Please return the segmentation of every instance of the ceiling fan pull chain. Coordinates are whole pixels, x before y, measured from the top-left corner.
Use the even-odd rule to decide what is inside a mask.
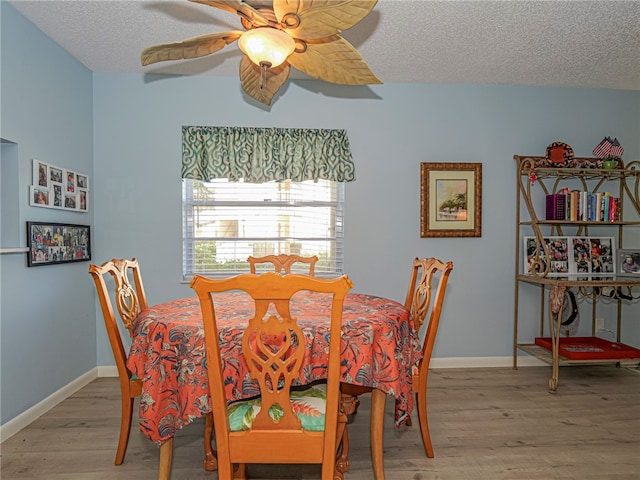
[[[268,64],[264,63],[263,62],[260,66],[260,88],[261,90],[265,88],[266,87],[267,79],[267,73],[269,66]]]

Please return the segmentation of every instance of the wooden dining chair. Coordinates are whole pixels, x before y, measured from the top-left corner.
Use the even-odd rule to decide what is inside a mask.
[[[451,261],[445,263],[435,258],[430,258],[415,258],[413,262],[412,273],[405,301],[405,307],[409,310],[416,329],[420,334],[424,334],[422,353],[422,359],[412,367],[412,390],[415,394],[417,411],[424,449],[428,458],[434,458],[434,453],[428,426],[427,407],[427,383],[429,367],[438,329],[449,276],[454,267]],[[343,396],[350,400],[364,393],[370,392],[372,388],[348,384],[342,384],[341,389]],[[407,425],[412,425],[411,418],[407,417]]]
[[[121,321],[127,331],[131,334],[134,320],[140,311],[147,308],[147,301],[137,260],[133,258],[132,260],[116,259],[106,262],[100,266],[91,263],[89,271],[95,283],[107,332],[115,360],[120,383],[121,395],[121,416],[120,433],[115,460],[116,465],[122,464],[125,456],[130,433],[134,400],[142,391],[142,382],[126,366],[127,356],[120,333],[120,329],[115,314],[105,276],[109,274],[113,277],[115,284],[115,302]],[[134,287],[131,283],[130,277],[132,277]]]
[[[314,277],[315,269],[315,265],[319,260],[317,256],[305,257],[297,255],[287,254],[281,254],[277,255],[269,255],[261,257],[248,256],[247,260],[250,266],[250,271],[252,274],[256,274],[256,264],[270,263],[274,265],[276,272],[280,273],[291,274],[292,266],[296,263],[306,263],[309,267],[309,275]]]
[[[115,465],[121,465],[124,460],[130,434],[134,401],[142,392],[142,381],[133,374],[126,366],[127,356],[123,343],[111,298],[106,282],[106,275],[110,274],[113,278],[115,287],[113,296],[119,316],[124,327],[131,335],[134,321],[138,314],[148,306],[139,264],[135,257],[130,260],[124,259],[113,259],[100,265],[90,264],[89,271],[95,283],[108,336],[115,360],[120,383],[121,395],[121,419],[120,432],[115,460]],[[216,466],[215,454],[211,446],[211,440],[213,428],[212,414],[207,414],[204,439],[205,461],[205,470],[213,470]]]
[[[209,386],[213,410],[218,466],[218,479],[229,480],[234,476],[233,464],[240,464],[234,478],[246,478],[246,464],[256,463],[283,464],[317,463],[322,465],[322,480],[343,479],[343,470],[335,463],[339,450],[339,440],[346,428],[347,416],[341,411],[339,386],[340,378],[340,344],[342,313],[344,298],[353,285],[347,276],[331,280],[318,279],[305,275],[268,272],[260,275],[244,274],[224,279],[210,279],[196,275],[191,284],[199,299],[203,317]],[[254,302],[255,316],[246,319],[247,326],[242,337],[242,352],[260,395],[251,399],[228,403],[225,394],[225,383],[214,301],[215,294],[237,289],[247,292]],[[299,322],[304,319],[291,316],[291,298],[298,292],[304,290],[331,294],[322,297],[327,302],[326,319],[330,326],[330,333],[326,388],[314,386],[302,389],[294,387],[295,380],[299,378],[305,354],[306,344]]]

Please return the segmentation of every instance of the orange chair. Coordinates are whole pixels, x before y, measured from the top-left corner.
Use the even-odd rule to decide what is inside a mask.
[[[347,276],[331,280],[317,279],[308,275],[284,274],[269,272],[260,275],[245,274],[225,279],[209,279],[196,275],[191,284],[200,301],[204,326],[208,373],[215,428],[219,479],[229,480],[234,476],[233,464],[240,464],[235,478],[246,478],[245,466],[249,463],[271,463],[286,464],[313,463],[322,464],[322,480],[332,480],[343,477],[343,470],[336,463],[340,441],[346,428],[347,417],[340,409],[340,340],[343,302],[346,294],[353,286]],[[259,384],[260,396],[228,404],[226,399],[214,300],[215,294],[233,290],[242,290],[250,295],[255,305],[255,315],[247,320],[247,326],[242,338],[242,352],[248,364],[252,376]],[[326,391],[314,385],[304,389],[292,387],[294,380],[298,378],[305,354],[305,342],[298,320],[289,313],[292,295],[303,290],[331,294],[325,296],[330,313],[327,319],[330,323],[330,345]]]
[[[94,279],[108,335],[117,367],[120,383],[122,403],[120,433],[115,460],[116,465],[122,464],[125,456],[130,433],[134,400],[142,391],[142,381],[131,373],[126,366],[127,355],[122,340],[109,293],[105,280],[105,274],[110,273],[115,282],[115,302],[122,322],[131,335],[134,320],[139,312],[148,307],[137,259],[132,260],[120,259],[114,259],[99,266],[91,264],[88,271]],[[135,288],[133,288],[129,279],[129,273],[133,278]]]
[[[250,256],[247,260],[250,266],[250,271],[252,274],[256,274],[256,264],[269,263],[273,264],[276,272],[288,274],[292,273],[291,269],[294,263],[305,263],[309,265],[309,275],[314,276],[315,265],[318,261],[318,257],[314,255],[310,257],[304,257],[296,255],[280,254],[278,255],[269,255],[262,257],[256,257]]]
[[[115,302],[121,320],[128,333],[132,333],[133,323],[138,314],[148,306],[138,261],[134,258],[130,260],[124,259],[113,259],[99,266],[91,264],[89,268],[89,272],[95,283],[108,335],[115,359],[119,377],[122,403],[120,433],[115,460],[115,464],[119,465],[123,463],[129,439],[134,401],[142,393],[142,381],[126,368],[127,355],[123,344],[111,299],[105,280],[106,274],[110,274],[113,278],[115,283]],[[207,414],[206,419],[204,448],[205,452],[205,470],[214,470],[217,466],[214,452],[211,446],[211,440],[213,429],[212,414]],[[130,278],[134,281],[132,285]]]
[[[416,258],[413,263],[412,274],[405,302],[405,306],[410,312],[415,324],[415,328],[420,332],[428,316],[422,350],[423,356],[421,361],[413,367],[412,378],[412,389],[416,397],[416,405],[423,444],[427,457],[434,458],[434,453],[428,427],[427,408],[427,382],[429,366],[434,346],[449,276],[453,268],[452,261],[445,263],[435,258]],[[364,393],[370,392],[371,388],[347,384],[341,384],[341,390],[347,401]],[[410,417],[406,420],[408,425],[412,425]]]

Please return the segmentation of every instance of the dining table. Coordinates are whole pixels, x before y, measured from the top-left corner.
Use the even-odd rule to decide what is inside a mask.
[[[170,478],[173,449],[173,438],[176,432],[211,411],[207,372],[204,333],[200,303],[197,297],[187,297],[160,303],[140,312],[134,322],[127,366],[142,382],[139,412],[140,430],[152,441],[160,446],[159,480]],[[413,408],[411,377],[412,367],[421,358],[422,348],[409,311],[398,301],[361,293],[349,293],[344,299],[341,334],[341,382],[372,388],[370,422],[372,466],[375,480],[384,480],[383,432],[386,398],[389,394],[395,398],[395,426],[405,423]],[[254,314],[254,302],[245,292],[235,291],[214,295],[214,302],[221,346],[227,400],[232,401],[251,397],[257,394],[255,381],[250,378],[248,366],[241,352],[242,335],[248,321]],[[297,316],[311,354],[305,356],[299,382],[305,384],[325,379],[328,356],[329,320],[322,308],[328,302],[320,302],[317,293],[302,291],[295,295],[291,304],[292,315]]]

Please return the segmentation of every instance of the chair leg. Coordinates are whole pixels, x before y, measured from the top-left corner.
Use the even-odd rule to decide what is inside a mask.
[[[115,465],[120,465],[123,463],[129,439],[132,420],[132,415],[134,403],[134,398],[130,398],[127,394],[126,398],[123,394],[121,405],[121,422],[119,440],[115,460]]]
[[[420,385],[420,387],[416,393],[416,399],[418,416],[424,449],[428,458],[434,458],[434,454],[428,426],[426,395],[426,385],[424,386]]]
[[[350,471],[350,466],[348,457],[349,449],[349,443],[347,423],[348,419],[344,412],[339,413],[338,427],[336,432],[337,436],[336,440],[337,450],[335,466],[334,480],[343,480],[344,476],[343,473]]]
[[[214,428],[213,413],[207,413],[205,417],[204,444],[205,457],[203,466],[205,471],[214,471],[218,469],[217,457],[215,452],[212,447],[213,432]]]
[[[247,464],[237,464],[237,469],[235,464],[234,466],[233,479],[236,480],[247,480]]]

